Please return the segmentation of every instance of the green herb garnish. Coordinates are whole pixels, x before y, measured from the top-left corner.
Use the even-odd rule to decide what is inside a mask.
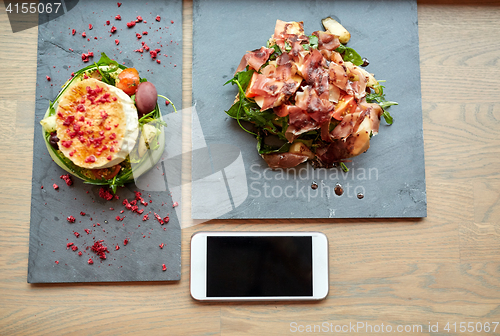
[[[357,66],[363,65],[363,61],[361,57],[353,48],[347,47],[341,44],[335,51],[339,52],[342,56],[344,61],[347,61],[352,63]]]
[[[383,86],[379,84],[374,87],[375,92],[371,93],[366,96],[366,101],[370,103],[376,103],[382,108],[383,112],[382,116],[383,116],[387,124],[392,125],[393,123],[393,118],[390,114],[386,109],[391,106],[394,105],[398,105],[398,103],[397,102],[389,101],[386,100],[384,92],[383,93],[384,86]],[[378,82],[382,82],[384,81],[380,81]]]

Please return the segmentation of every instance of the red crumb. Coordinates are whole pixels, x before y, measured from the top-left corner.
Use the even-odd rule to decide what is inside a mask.
[[[109,190],[108,190],[103,187],[101,187],[99,191],[99,196],[104,199],[109,201],[113,199],[113,195],[111,194]]]
[[[142,37],[142,35],[138,33],[136,33],[136,35],[137,39],[141,39]]]
[[[44,186],[42,184],[41,189],[44,189]]]
[[[80,250],[78,253],[79,256],[82,256],[83,254]]]
[[[76,246],[72,246],[71,250],[72,249],[74,251],[78,250],[78,247]]]
[[[169,105],[171,103],[169,101],[165,101],[165,105]]]
[[[178,206],[179,205],[178,202],[174,202],[172,207],[174,208]]]
[[[73,242],[69,242],[68,244],[67,242],[67,248],[68,250],[70,246],[71,247],[74,243]]]
[[[120,249],[119,245],[116,245],[115,248],[115,250],[119,250]]]
[[[125,216],[121,217],[117,215],[115,218],[117,221],[124,221],[122,220],[126,217]]]
[[[86,32],[83,32],[82,35],[82,37],[86,37]]]
[[[87,234],[90,234],[90,230],[88,229],[84,229]]]
[[[61,175],[60,178],[64,180],[67,185],[70,186],[73,184],[73,181],[70,175],[68,174],[64,175]]]
[[[147,31],[143,31],[142,35],[143,34],[144,35],[148,35],[148,32]]]
[[[150,51],[151,58],[153,58],[153,59],[157,57],[157,52],[155,50],[151,50],[153,51]]]
[[[141,16],[137,16],[137,21],[139,22],[143,21],[143,18]]]
[[[51,77],[47,75],[46,77],[47,81],[51,81]]]
[[[167,268],[165,264],[162,264],[162,270],[165,271],[167,270]]]
[[[55,263],[58,264],[59,264],[59,261],[56,260]]]
[[[163,249],[164,245],[164,243],[162,243],[159,245],[160,249]]]
[[[74,235],[77,237],[75,238],[79,238],[80,234],[78,232],[74,232]]]
[[[67,221],[70,223],[74,223],[75,222],[75,218],[73,216],[69,216],[68,218],[67,216]]]
[[[168,223],[170,219],[169,216],[167,216],[163,218],[164,223],[167,224]]]
[[[106,259],[106,252],[109,253],[109,251],[107,247],[103,246],[101,242],[104,240],[99,240],[101,241],[96,241],[92,247],[91,246],[91,250],[95,253],[102,259]]]
[[[156,17],[156,21],[160,22],[161,21],[161,17],[159,15]]]
[[[106,22],[106,25],[110,25],[110,21],[108,19]]]
[[[119,42],[121,42],[117,39],[115,39],[115,44],[118,45],[119,45]]]
[[[113,26],[110,31],[111,33],[115,33],[117,30],[118,29],[114,26]]]
[[[93,260],[90,258],[89,257],[88,264],[92,265],[93,264]]]
[[[158,59],[155,61],[159,64],[161,64],[161,61]]]
[[[121,20],[121,15],[116,15],[115,18],[117,20]]]
[[[117,6],[120,7],[122,4],[123,3],[117,2]]]
[[[126,246],[128,244],[129,240],[127,239],[126,238],[123,242],[124,245]]]
[[[82,211],[81,210],[80,215],[85,216],[86,214],[86,213]]]
[[[56,190],[60,188],[59,187],[57,184],[53,184],[53,188]]]
[[[76,31],[75,29],[72,29],[72,35],[75,35]]]
[[[158,215],[159,214],[154,213],[154,216],[161,225],[165,224],[164,223],[163,219]]]
[[[134,27],[136,24],[136,22],[134,21],[129,22],[127,23],[127,27],[130,28]]]
[[[147,214],[145,215],[144,215],[142,220],[144,221],[149,220],[149,215]]]
[[[93,29],[93,25],[91,24],[89,24],[89,30],[92,30]]]

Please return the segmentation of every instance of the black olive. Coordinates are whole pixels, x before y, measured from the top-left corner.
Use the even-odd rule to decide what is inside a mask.
[[[364,67],[368,66],[370,62],[369,61],[367,58],[364,58],[362,59],[363,63],[361,66]]]
[[[59,149],[58,145],[59,139],[57,136],[58,135],[54,132],[53,134],[52,132],[49,138],[49,142],[52,147],[57,150],[58,149]]]

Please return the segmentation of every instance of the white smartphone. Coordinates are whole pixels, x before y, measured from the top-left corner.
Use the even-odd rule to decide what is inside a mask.
[[[328,239],[323,233],[315,232],[198,232],[191,237],[191,278],[190,287],[191,295],[194,299],[204,301],[247,301],[292,300],[320,300],[326,297],[329,289],[328,266]]]

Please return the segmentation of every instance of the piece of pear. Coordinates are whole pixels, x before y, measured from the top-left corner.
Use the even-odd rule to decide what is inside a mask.
[[[339,22],[334,19],[330,17],[328,17],[324,19],[323,18],[322,23],[325,29],[332,34],[339,36],[339,40],[342,44],[346,44],[350,39],[351,36],[347,29],[342,26]]]

